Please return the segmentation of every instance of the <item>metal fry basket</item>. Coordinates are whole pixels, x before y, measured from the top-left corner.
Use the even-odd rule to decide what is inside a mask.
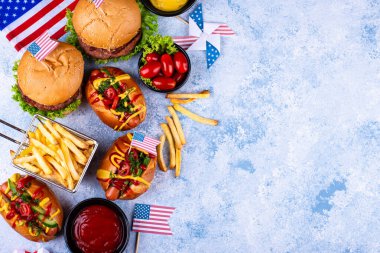
[[[75,193],[77,190],[91,162],[96,151],[98,146],[98,142],[86,135],[85,135],[55,121],[40,115],[36,113],[33,117],[27,131],[19,128],[1,119],[0,118],[0,123],[5,125],[11,128],[24,134],[22,142],[14,139],[4,134],[0,133],[0,137],[2,137],[19,145],[15,154],[14,157],[18,157],[23,150],[29,146],[29,142],[28,131],[33,132],[36,130],[38,123],[43,123],[48,120],[53,123],[56,123],[75,136],[80,138],[86,141],[92,141],[94,146],[91,152],[85,165],[84,166],[79,179],[73,189],[71,190],[60,184],[46,178],[36,173],[30,171],[14,163],[12,158],[12,165],[16,168],[31,176],[32,176],[42,181],[60,188],[71,193]]]

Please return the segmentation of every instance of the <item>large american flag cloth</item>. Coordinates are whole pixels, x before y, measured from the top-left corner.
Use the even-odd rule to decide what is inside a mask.
[[[173,235],[171,230],[168,222],[175,209],[174,207],[161,206],[157,205],[136,204],[134,210],[133,220],[132,231],[137,232],[150,233],[154,234],[169,235]]]
[[[65,34],[64,28],[66,23],[65,13],[67,8],[73,10],[78,1],[79,0],[0,0],[0,31],[12,44],[17,51],[24,51],[33,42],[47,31],[48,31],[52,39],[58,39]]]
[[[147,152],[156,156],[157,154],[156,150],[156,146],[160,143],[160,141],[149,137],[147,137],[143,134],[138,132],[134,132],[133,137],[131,142],[131,146],[137,147],[147,151]]]

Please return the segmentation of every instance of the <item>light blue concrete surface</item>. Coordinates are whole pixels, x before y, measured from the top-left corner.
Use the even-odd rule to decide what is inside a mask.
[[[380,47],[380,2],[374,0],[322,1],[256,1],[230,0],[226,1],[204,0],[204,20],[227,22],[238,34],[238,38],[222,39],[222,56],[211,69],[207,71],[204,52],[191,53],[193,71],[189,83],[181,91],[198,91],[209,88],[212,92],[211,98],[193,103],[189,108],[203,115],[220,119],[222,123],[217,128],[201,125],[181,116],[188,142],[184,150],[181,178],[175,179],[172,172],[164,173],[158,171],[151,189],[136,201],[117,201],[130,218],[134,203],[151,203],[178,207],[170,222],[175,235],[171,237],[143,234],[139,252],[380,252]],[[66,211],[85,198],[105,196],[95,180],[95,173],[99,160],[113,140],[120,135],[102,124],[86,103],[76,112],[59,121],[100,140],[102,145],[77,194],[69,194],[54,188]],[[11,70],[12,64],[18,57],[6,40],[1,37],[0,78],[1,82],[0,105],[0,117],[25,128],[31,117],[20,110],[12,100],[10,90],[13,80]],[[161,132],[159,125],[167,114],[165,97],[142,87],[148,103],[147,120],[137,129],[157,138]],[[18,246],[33,250],[39,245],[26,241],[0,220],[0,252],[9,252]],[[187,26],[173,18],[159,18],[161,34],[176,35],[187,35]],[[10,165],[8,152],[14,145],[1,139],[0,152],[0,179],[4,180],[15,171]],[[43,245],[52,252],[67,252],[62,235],[55,240]],[[113,64],[137,77],[135,58],[126,63]],[[135,236],[133,232],[127,252],[132,252]]]

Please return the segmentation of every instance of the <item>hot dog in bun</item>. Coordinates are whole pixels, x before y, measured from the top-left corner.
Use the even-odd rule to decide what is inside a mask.
[[[14,230],[27,239],[36,242],[45,242],[55,238],[56,235],[62,227],[63,217],[63,212],[60,204],[54,194],[45,183],[41,182],[30,176],[22,176],[17,173],[10,177],[7,181],[2,184],[0,190],[0,208],[1,214],[6,221]]]
[[[85,90],[85,94],[88,101],[92,108],[98,116],[105,124],[114,129],[120,131],[125,131],[134,128],[144,121],[146,116],[146,104],[142,92],[130,75],[126,74],[120,69],[112,67],[103,67],[105,68],[93,70],[87,83]]]
[[[122,199],[126,200],[130,199],[134,199],[146,192],[149,188],[154,176],[157,161],[156,157],[143,150],[134,147],[130,148],[130,146],[132,135],[128,134],[117,139],[107,152],[100,166],[97,171],[97,178],[106,195],[106,198],[110,200]]]

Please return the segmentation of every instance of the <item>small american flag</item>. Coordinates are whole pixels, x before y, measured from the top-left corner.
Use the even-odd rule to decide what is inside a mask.
[[[104,0],[92,0],[92,1],[95,5],[96,8],[99,8],[103,1]]]
[[[159,141],[149,137],[147,137],[143,134],[138,132],[134,132],[131,144],[131,146],[137,147],[147,151],[147,152],[156,156],[157,155],[156,150],[156,146],[161,142]]]
[[[0,31],[7,38],[17,51],[22,51],[26,50],[28,46],[48,30],[52,39],[58,39],[65,34],[65,29],[66,20],[65,16],[67,8],[73,10],[79,0],[0,0]]]
[[[47,31],[41,35],[35,42],[31,43],[27,49],[36,59],[40,61],[42,60],[51,52],[58,46],[58,42],[54,40],[50,39],[50,37]]]
[[[171,235],[173,234],[171,230],[168,222],[175,209],[174,207],[170,207],[154,205],[140,204],[136,204],[134,210],[132,231],[137,232],[150,233],[154,234],[167,235]]]

